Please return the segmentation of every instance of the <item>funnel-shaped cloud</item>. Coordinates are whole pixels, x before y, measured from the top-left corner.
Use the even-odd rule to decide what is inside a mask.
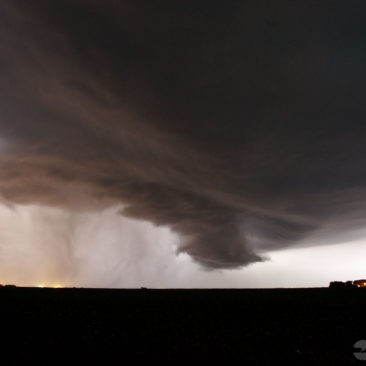
[[[125,208],[122,214],[167,226],[180,236],[179,249],[207,267],[216,268],[231,268],[262,260],[260,253],[293,245],[312,236],[334,239],[341,232],[355,232],[364,226],[366,139],[364,94],[366,90],[366,50],[364,46],[366,5],[356,0],[351,7],[336,1],[308,1],[298,5],[282,0],[271,5],[263,1],[141,1],[103,2],[74,0],[58,2],[13,0],[3,2],[0,23],[1,56],[0,109],[0,192],[4,202],[20,204],[32,203],[76,210],[95,210],[122,203]]]

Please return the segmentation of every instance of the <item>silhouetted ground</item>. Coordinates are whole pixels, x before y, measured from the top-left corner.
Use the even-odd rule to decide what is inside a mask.
[[[121,290],[73,289],[0,288],[1,330],[3,338],[1,342],[3,359],[8,358],[5,365],[104,364],[129,364],[141,361],[175,364],[189,362],[206,364],[217,361],[227,364],[278,364],[287,360],[293,365],[311,364],[332,365],[363,364],[353,356],[353,345],[357,340],[366,339],[366,289],[271,289],[249,290]]]

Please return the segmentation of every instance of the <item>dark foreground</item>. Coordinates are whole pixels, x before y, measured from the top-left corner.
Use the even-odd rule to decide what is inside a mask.
[[[129,364],[141,361],[173,364],[190,362],[206,364],[217,361],[227,364],[277,364],[287,361],[294,365],[311,364],[331,365],[340,364],[366,365],[366,361],[357,360],[353,355],[355,342],[366,337],[366,289],[331,289],[325,288],[309,289],[217,290],[106,290],[84,289],[0,288],[1,330],[1,352],[5,365],[24,364],[50,365],[59,364]]]

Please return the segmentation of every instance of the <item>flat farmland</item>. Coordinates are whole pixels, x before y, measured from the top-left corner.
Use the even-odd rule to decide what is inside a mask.
[[[366,289],[331,289],[325,288],[291,289],[160,290],[142,289],[131,290],[64,288],[24,288],[0,287],[2,353],[7,365],[36,364],[40,365],[63,364],[103,364],[141,362],[156,362],[173,364],[194,362],[207,363],[216,362],[234,364],[276,364],[287,361],[295,365],[320,364],[324,365],[345,364],[362,365],[365,361],[361,361],[354,356],[354,342],[366,338]]]

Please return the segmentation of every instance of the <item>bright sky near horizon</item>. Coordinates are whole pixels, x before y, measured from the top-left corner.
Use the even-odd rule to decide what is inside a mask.
[[[0,207],[0,283],[15,284],[21,286],[48,286],[137,288],[141,287],[160,288],[174,288],[178,287],[191,288],[235,287],[242,288],[303,287],[324,287],[334,280],[352,280],[365,278],[364,259],[366,255],[365,239],[334,245],[326,245],[285,249],[267,253],[268,260],[237,269],[208,271],[195,263],[185,254],[175,255],[177,236],[165,227],[156,227],[147,222],[139,221],[122,217],[119,213],[120,206],[93,213],[69,213],[64,210],[34,206]]]

